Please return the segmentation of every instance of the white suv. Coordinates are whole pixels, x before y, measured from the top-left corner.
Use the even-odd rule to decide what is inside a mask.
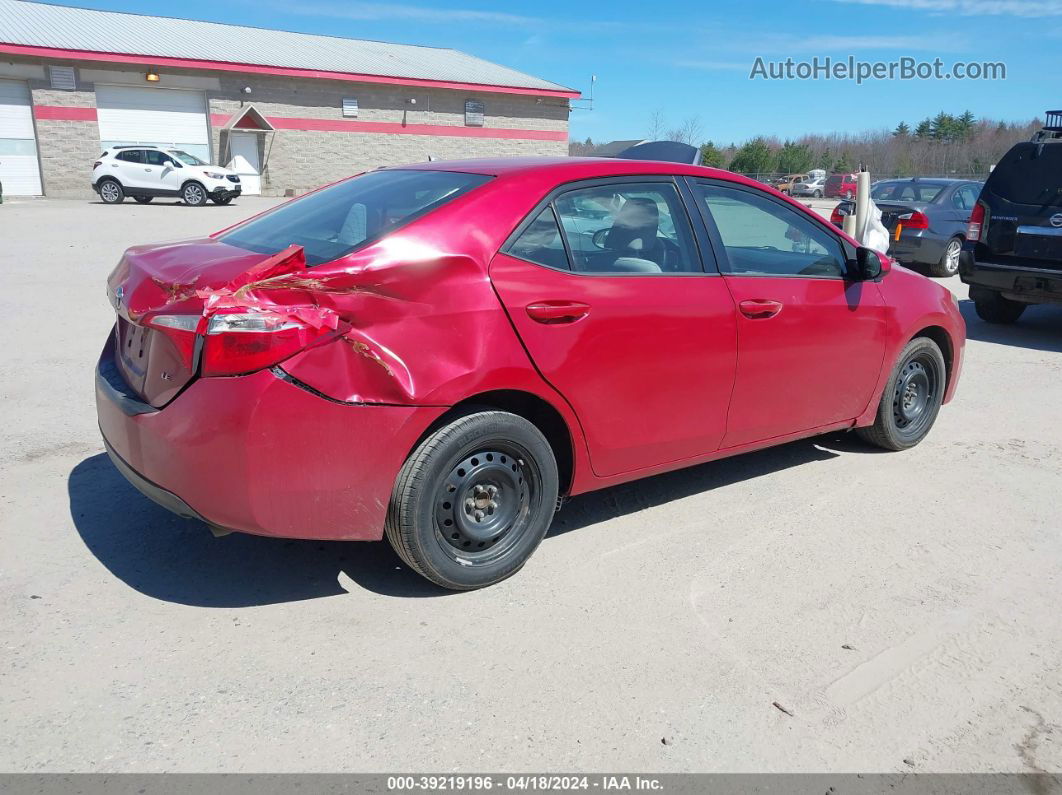
[[[180,150],[153,146],[114,146],[103,152],[94,165],[91,185],[105,204],[120,204],[126,196],[132,196],[138,203],[147,203],[157,196],[179,197],[189,206],[202,206],[210,199],[217,204],[226,205],[241,194],[240,178],[230,169],[205,163],[194,156]]]

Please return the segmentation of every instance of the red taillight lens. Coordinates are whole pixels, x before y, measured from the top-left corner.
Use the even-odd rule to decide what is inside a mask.
[[[837,208],[836,206],[831,213],[830,220],[834,225],[841,226],[843,223],[844,214],[840,213],[839,204]]]
[[[162,332],[171,340],[187,366],[191,367],[194,354],[196,334],[199,322],[203,319],[198,315],[159,315],[144,319],[144,324]]]
[[[332,332],[327,328],[315,328],[294,318],[266,313],[217,314],[210,318],[203,348],[201,372],[204,377],[235,375],[257,371],[278,363],[300,351],[321,337]]]
[[[970,241],[980,241],[985,215],[985,206],[977,201],[969,219],[965,237]]]
[[[921,212],[917,211],[914,211],[898,216],[897,220],[906,229],[925,229],[929,228],[929,220],[927,216]]]

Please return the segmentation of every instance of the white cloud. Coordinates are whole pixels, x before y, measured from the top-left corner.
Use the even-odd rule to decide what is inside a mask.
[[[1062,0],[835,0],[835,2],[864,5],[872,5],[940,13],[945,12],[966,16],[998,16],[1039,17],[1062,16]]]

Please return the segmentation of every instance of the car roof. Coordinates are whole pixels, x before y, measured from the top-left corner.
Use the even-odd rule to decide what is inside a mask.
[[[549,173],[564,179],[574,179],[597,176],[650,175],[667,174],[697,176],[722,176],[731,180],[739,175],[724,170],[671,162],[598,157],[514,157],[440,161],[434,161],[392,167],[396,169],[407,169],[452,171],[493,176],[514,175],[526,173]]]

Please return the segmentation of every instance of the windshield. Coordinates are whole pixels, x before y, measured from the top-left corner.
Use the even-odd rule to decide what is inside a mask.
[[[180,150],[168,150],[169,154],[177,158],[185,164],[192,166],[197,166],[208,165],[207,163],[190,154]]]
[[[433,210],[491,179],[486,175],[424,170],[383,170],[367,173],[313,193],[236,228],[219,238],[228,244],[264,254],[274,254],[294,244],[302,246],[307,264],[316,265],[336,259]]]

